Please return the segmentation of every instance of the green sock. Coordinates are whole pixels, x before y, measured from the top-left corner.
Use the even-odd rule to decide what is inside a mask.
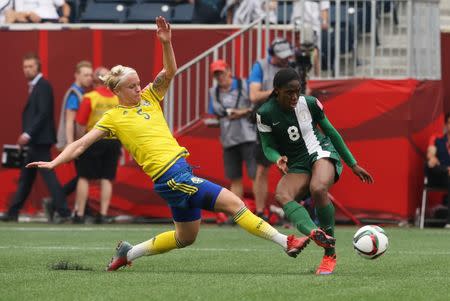
[[[330,202],[329,204],[322,208],[316,207],[316,211],[318,219],[320,223],[321,228],[329,235],[334,237],[335,215],[335,209],[332,203]],[[325,251],[325,255],[326,255],[330,256],[335,254],[335,248],[326,248]]]
[[[285,213],[287,218],[291,221],[300,232],[308,237],[313,229],[317,229],[317,225],[313,222],[307,210],[302,206],[295,201],[290,201],[282,207]]]

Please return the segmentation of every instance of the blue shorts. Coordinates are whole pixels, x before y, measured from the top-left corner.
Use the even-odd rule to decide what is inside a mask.
[[[190,166],[184,158],[180,158],[155,182],[154,189],[161,197],[167,201],[171,209],[174,221],[179,222],[187,222],[197,220],[201,218],[201,209],[213,211],[216,200],[223,187],[213,183],[205,179],[199,178],[194,175]]]

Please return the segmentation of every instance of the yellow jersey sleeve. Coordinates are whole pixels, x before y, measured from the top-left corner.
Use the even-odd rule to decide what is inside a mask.
[[[98,129],[102,131],[108,132],[108,136],[107,137],[111,138],[116,136],[116,126],[112,117],[111,111],[115,109],[113,109],[104,113],[101,119],[95,124],[94,128]]]
[[[162,96],[158,95],[158,94],[153,88],[153,83],[149,83],[142,91],[141,93],[141,97],[143,100],[160,102],[161,101],[163,100],[164,96],[164,95]]]

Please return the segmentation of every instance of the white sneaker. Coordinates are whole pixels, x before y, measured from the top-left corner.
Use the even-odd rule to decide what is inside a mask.
[[[446,229],[450,229],[450,224],[447,224],[443,227]]]

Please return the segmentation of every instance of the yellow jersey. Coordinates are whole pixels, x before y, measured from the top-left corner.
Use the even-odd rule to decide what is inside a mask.
[[[93,128],[108,132],[110,137],[116,136],[145,172],[155,181],[165,172],[181,157],[187,157],[189,154],[186,148],[180,146],[172,134],[168,126],[159,103],[163,98],[156,93],[150,83],[141,93],[141,102],[135,106],[129,107],[119,105],[116,107],[105,112],[103,116]]]

